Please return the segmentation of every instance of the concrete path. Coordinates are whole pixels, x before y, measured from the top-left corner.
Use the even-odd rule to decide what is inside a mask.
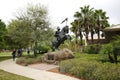
[[[28,65],[27,67],[38,69],[42,70],[46,70],[46,71],[51,69],[59,67],[60,66],[54,65],[50,64],[52,65],[44,63],[39,63],[41,64],[36,64]]]
[[[7,60],[0,62],[0,69],[4,70],[5,71],[20,75],[31,78],[34,80],[81,80],[79,79],[78,79],[68,76],[60,74],[49,72],[44,70],[40,70],[28,67],[21,66],[16,64],[15,63],[12,59],[8,59],[10,60]]]

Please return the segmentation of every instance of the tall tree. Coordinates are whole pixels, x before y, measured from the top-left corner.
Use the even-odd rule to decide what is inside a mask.
[[[7,42],[11,42],[8,44],[13,45],[15,46],[15,44],[17,48],[21,48],[26,47],[32,43],[34,39],[32,36],[31,30],[32,31],[29,27],[29,25],[28,27],[29,23],[25,21],[15,20],[13,20],[9,23],[8,28],[8,37],[10,41]]]
[[[15,39],[14,42],[17,40],[18,42],[22,39],[23,41],[25,38],[25,41],[28,40],[26,43],[27,46],[27,43],[30,45],[32,41],[32,45],[34,43],[35,48],[37,48],[39,42],[45,41],[44,42],[46,43],[51,42],[52,37],[51,35],[53,34],[53,30],[49,27],[50,25],[49,21],[47,8],[44,6],[39,4],[35,5],[30,4],[29,6],[28,4],[28,7],[22,11],[19,12],[17,16],[16,14],[17,21],[16,21],[11,24],[10,25],[12,29],[11,30],[12,34],[11,32],[12,35],[14,34],[18,34],[18,35],[11,36],[12,40],[13,38]],[[19,40],[18,37],[19,37],[21,36],[21,37]],[[21,42],[20,44],[21,44],[25,42]],[[22,36],[23,35],[25,36]],[[28,38],[30,39],[27,39]]]
[[[78,21],[77,25],[78,23],[78,28],[80,39],[81,41],[82,39],[82,35],[83,37],[82,32],[84,32],[84,37],[85,35],[87,42],[88,40],[88,35],[90,31],[90,26],[91,22],[90,22],[92,17],[91,17],[93,14],[93,8],[90,8],[89,5],[88,6],[80,7],[80,11],[76,12],[74,15],[74,16]],[[91,30],[92,30],[92,29],[91,28]],[[82,42],[81,43],[82,45]]]
[[[83,22],[83,26],[85,34],[86,40],[88,41],[89,27],[90,22],[91,18],[91,13],[92,15],[93,8],[90,8],[89,4],[88,6],[85,6],[80,8],[81,10],[82,17],[83,19],[82,18]]]
[[[104,34],[103,30],[105,27],[109,27],[108,18],[107,16],[106,18],[106,12],[100,9],[98,10],[91,8],[90,8],[89,4],[88,6],[80,7],[80,11],[77,11],[74,15],[76,21],[77,19],[78,23],[71,22],[77,25],[73,25],[72,23],[72,27],[76,26],[77,29],[76,32],[78,31],[80,33],[79,36],[83,34],[81,34],[83,31],[85,38],[86,36],[86,40],[88,43],[88,36],[90,32],[91,35],[91,40],[93,44],[93,37],[96,32],[98,36],[98,42],[100,39],[100,35],[101,37],[100,33],[102,32],[102,36],[104,36]],[[80,38],[82,39],[82,35]],[[78,25],[80,26],[77,26]]]
[[[73,20],[75,21],[71,23],[72,27],[71,26],[71,30],[75,35],[75,43],[78,44],[78,26],[77,25],[78,21],[77,20]]]
[[[6,45],[5,40],[5,36],[7,32],[5,23],[1,20],[0,21],[0,49],[6,48],[5,47]]]
[[[108,21],[107,22],[108,17],[106,17],[106,12],[101,9],[97,10],[95,10],[95,19],[96,25],[95,26],[95,30],[98,36],[98,43],[100,40],[100,31],[103,31],[104,28],[109,26]]]

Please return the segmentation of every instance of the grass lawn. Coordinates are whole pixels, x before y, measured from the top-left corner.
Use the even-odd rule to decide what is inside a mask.
[[[7,60],[7,59],[11,59],[11,56],[0,56],[0,61]]]
[[[75,58],[74,59],[79,60],[79,61],[96,61],[96,62],[102,62],[102,61],[108,62],[109,59],[108,59],[108,55],[105,55],[105,54],[87,54],[87,53],[74,53]],[[120,56],[118,56],[118,61],[119,63],[118,64],[120,64]],[[106,59],[105,58],[106,58]],[[105,60],[104,59],[105,59]],[[105,60],[106,60],[106,61]]]
[[[75,58],[74,59],[81,61],[99,61],[100,60],[102,56],[99,54],[92,54],[80,53],[74,53]]]
[[[21,76],[14,74],[1,70],[0,71],[0,80],[32,80],[32,79]],[[0,61],[6,60],[12,58],[11,53],[12,52],[1,52],[0,55]],[[9,67],[9,66],[8,65],[8,67]]]
[[[0,71],[0,80],[32,80],[32,79],[21,76],[14,74],[1,70]]]
[[[1,52],[0,55],[0,61],[6,60],[12,58],[11,52]]]

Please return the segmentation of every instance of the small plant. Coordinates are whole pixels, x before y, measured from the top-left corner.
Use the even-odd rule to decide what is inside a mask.
[[[37,55],[36,62],[41,62],[42,60],[42,56],[40,54],[38,57]]]
[[[41,55],[39,55],[35,58],[31,56],[21,57],[17,59],[16,63],[19,64],[23,64],[27,66],[27,65],[35,63],[41,62]]]
[[[65,73],[71,72],[70,71],[70,70],[73,66],[70,62],[66,61],[68,62],[64,62],[60,64],[60,72]]]
[[[92,54],[98,54],[102,46],[99,44],[91,44],[93,45],[88,45],[84,50],[85,53]]]
[[[100,53],[107,54],[109,59],[111,63],[118,63],[118,58],[120,51],[120,36],[116,36],[115,38],[116,39],[112,41],[108,44],[104,45],[100,52]]]
[[[17,64],[21,64],[25,62],[26,60],[26,58],[25,57],[21,57],[17,59],[16,62]]]
[[[110,43],[105,45],[104,45],[100,51],[100,53],[104,55],[104,57],[107,53],[109,61],[112,63],[114,62],[113,53],[113,47]]]
[[[25,65],[32,64],[36,62],[37,61],[33,58],[29,58],[25,60]]]

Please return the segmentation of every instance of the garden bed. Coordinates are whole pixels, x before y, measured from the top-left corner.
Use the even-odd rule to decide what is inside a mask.
[[[59,71],[59,68],[54,68],[47,71],[57,73],[61,74],[72,77],[77,78],[79,78],[74,75],[66,73],[63,73]]]

